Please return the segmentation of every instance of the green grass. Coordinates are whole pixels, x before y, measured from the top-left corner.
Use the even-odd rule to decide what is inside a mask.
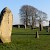
[[[38,29],[36,29],[32,30],[28,28],[25,30],[24,28],[16,29],[18,28],[13,28],[12,35],[12,42],[8,44],[4,44],[0,43],[0,50],[50,50],[50,33],[46,32],[46,30],[41,31],[41,33],[39,30],[39,35],[40,37],[39,38],[35,38],[36,35],[35,34]]]

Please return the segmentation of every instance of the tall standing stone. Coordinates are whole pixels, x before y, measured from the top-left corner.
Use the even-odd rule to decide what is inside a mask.
[[[7,43],[11,42],[11,38],[12,28],[12,22],[13,18],[12,20],[12,14],[11,10],[6,7],[1,11],[0,24],[0,30],[1,34],[0,32],[0,37],[3,43]]]

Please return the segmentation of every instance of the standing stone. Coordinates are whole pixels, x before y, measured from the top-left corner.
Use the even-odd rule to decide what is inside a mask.
[[[3,43],[7,43],[11,42],[11,38],[12,26],[12,14],[10,10],[6,7],[1,11],[1,15],[0,19],[1,17],[0,22],[0,33],[1,31],[0,36],[1,40]]]
[[[50,32],[50,20],[49,23],[48,32]]]
[[[38,30],[36,33],[36,37],[34,38],[39,38]]]
[[[49,22],[49,28],[50,26],[50,20]]]

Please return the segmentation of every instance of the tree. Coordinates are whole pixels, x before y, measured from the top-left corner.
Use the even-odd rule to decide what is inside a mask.
[[[32,9],[33,14],[32,12],[32,30],[36,24],[36,18],[39,16],[36,15],[37,11],[36,7],[33,12],[33,10]]]
[[[38,15],[38,19],[40,30],[40,31],[43,30],[43,24],[42,26],[43,22],[44,21],[48,21],[46,20],[47,18],[47,14],[43,12],[38,10],[37,17]]]
[[[33,28],[34,24],[35,14],[37,9],[29,5],[26,5],[22,6],[20,10],[20,14],[22,22],[25,26],[25,29],[27,25],[31,23],[31,24]],[[32,18],[32,19],[31,20],[31,18]]]

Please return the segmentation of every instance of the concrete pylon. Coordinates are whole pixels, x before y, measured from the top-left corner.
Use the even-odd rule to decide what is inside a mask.
[[[12,17],[13,18],[11,10],[6,7],[1,11],[0,24],[0,38],[3,43],[7,43],[11,42],[11,38],[12,28],[12,21],[13,23],[12,19],[13,21]]]

